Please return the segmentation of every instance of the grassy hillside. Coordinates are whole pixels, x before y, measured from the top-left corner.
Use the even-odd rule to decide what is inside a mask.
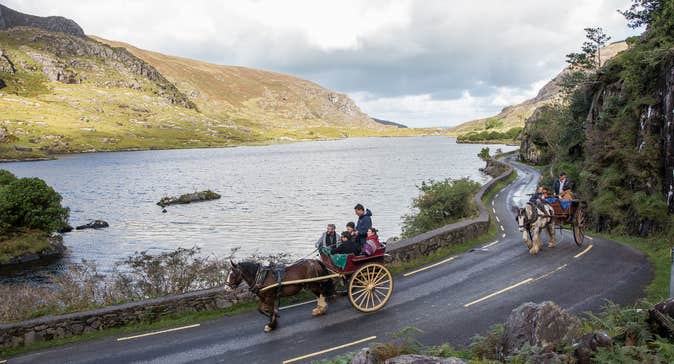
[[[109,151],[135,149],[207,147],[358,136],[395,135],[418,135],[426,132],[415,130],[404,130],[375,123],[345,95],[334,92],[309,81],[286,75],[241,67],[223,66],[142,50],[125,44],[23,27],[17,27],[0,33],[0,160],[30,159],[46,157],[51,154],[90,151]]]
[[[516,129],[521,130],[524,126],[526,121],[533,113],[537,108],[548,104],[560,98],[560,86],[563,76],[569,72],[568,68],[563,70],[540,90],[536,97],[533,98],[516,105],[506,107],[497,115],[491,117],[469,121],[449,129],[449,133],[459,136],[474,133],[488,132],[513,133]],[[627,43],[623,41],[614,43],[602,48],[602,63],[606,62],[622,51],[627,49]]]

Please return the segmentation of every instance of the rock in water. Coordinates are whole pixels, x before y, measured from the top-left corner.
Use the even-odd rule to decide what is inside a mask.
[[[91,229],[96,229],[105,228],[109,227],[109,225],[106,221],[100,220],[95,220],[83,225],[81,225],[76,227],[76,230]]]
[[[71,232],[73,231],[73,227],[70,225],[66,225],[66,226],[59,230],[58,232],[61,233],[66,233]]]
[[[170,205],[181,204],[185,204],[195,202],[214,200],[222,197],[218,194],[209,190],[197,192],[194,193],[184,194],[178,197],[164,197],[156,204],[163,207]]]
[[[582,333],[582,325],[580,320],[552,302],[547,301],[540,304],[530,303],[524,303],[512,311],[505,325],[505,331],[504,344],[506,355],[514,354],[526,343],[543,348],[561,345],[570,345],[579,339]]]

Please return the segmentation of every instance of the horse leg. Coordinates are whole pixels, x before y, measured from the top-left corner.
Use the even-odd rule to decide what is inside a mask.
[[[528,249],[531,249],[532,247],[532,243],[530,238],[529,237],[529,232],[528,230],[524,230],[523,233],[523,240]]]
[[[542,244],[540,236],[540,228],[531,226],[534,230],[533,231],[533,247],[529,250],[530,254],[534,255],[538,253],[540,250]]]
[[[259,312],[260,311],[271,320],[264,327],[264,332],[269,332],[276,328],[277,323],[276,320],[276,310],[273,296],[269,295],[264,298],[264,300],[260,304]]]
[[[551,220],[549,224],[547,225],[546,229],[550,238],[548,246],[550,248],[554,248],[556,243],[555,239],[554,222]]]
[[[325,297],[322,293],[318,295],[317,302],[317,307],[312,310],[312,316],[319,316],[325,314],[327,310],[328,305]]]

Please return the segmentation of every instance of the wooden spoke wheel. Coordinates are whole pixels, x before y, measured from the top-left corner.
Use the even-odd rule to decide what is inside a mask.
[[[584,209],[579,207],[575,212],[572,223],[573,234],[575,242],[579,247],[583,245],[585,236],[584,237],[585,231],[585,219],[586,217]]]
[[[348,289],[348,296],[353,307],[362,312],[373,312],[379,310],[387,303],[391,296],[393,289],[393,279],[389,270],[381,264],[373,263],[361,267],[353,273],[349,282]]]

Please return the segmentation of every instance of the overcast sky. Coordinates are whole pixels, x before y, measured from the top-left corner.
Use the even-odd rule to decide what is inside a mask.
[[[623,17],[615,10],[628,8],[630,0],[556,0],[386,1],[372,0],[354,1],[284,0],[188,1],[162,0],[111,1],[69,0],[0,0],[2,4],[20,11],[41,16],[59,15],[71,18],[81,25],[86,33],[129,43],[142,48],[221,64],[246,66],[297,75],[351,96],[362,109],[371,116],[404,123],[410,126],[449,126],[473,119],[494,115],[502,108],[534,96],[540,87],[564,67],[565,54],[579,49],[584,39],[583,27],[600,26],[616,41],[637,33],[627,28]]]

